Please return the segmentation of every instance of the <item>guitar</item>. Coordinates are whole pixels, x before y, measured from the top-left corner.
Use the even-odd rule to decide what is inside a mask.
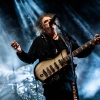
[[[66,66],[68,61],[72,58],[71,57],[69,53],[68,55],[65,48],[64,50],[62,50],[60,54],[56,57],[52,59],[43,61],[37,64],[34,69],[34,74],[36,77],[36,78],[42,82],[43,82],[49,78],[50,78],[56,73]],[[75,56],[81,52],[97,40],[95,38],[91,40],[86,43],[80,47],[76,49],[76,50],[72,52],[72,56],[74,57]]]

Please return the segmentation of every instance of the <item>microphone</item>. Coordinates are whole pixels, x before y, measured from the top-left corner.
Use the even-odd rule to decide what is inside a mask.
[[[53,23],[54,25],[55,20],[57,16],[58,15],[54,15],[50,22],[49,23],[50,27]]]

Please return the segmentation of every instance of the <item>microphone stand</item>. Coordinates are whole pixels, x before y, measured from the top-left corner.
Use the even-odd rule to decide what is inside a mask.
[[[64,31],[61,27],[54,22],[53,24],[54,24],[60,29],[62,33],[65,37],[65,42],[66,46],[68,41],[69,43],[68,48],[69,46],[70,50],[71,63],[72,73],[73,71],[74,82],[72,83],[73,93],[73,97],[74,95],[73,100],[79,100],[78,93],[78,91],[76,89],[77,85],[76,84],[76,80],[75,67],[76,65],[73,64],[73,60],[72,49],[72,41],[76,42],[75,41],[71,36],[70,37],[68,33]]]

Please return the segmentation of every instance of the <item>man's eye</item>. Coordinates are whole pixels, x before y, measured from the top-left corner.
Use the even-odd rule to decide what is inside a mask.
[[[45,23],[49,20],[45,20],[44,23]]]
[[[47,19],[49,20],[45,20],[44,23],[48,22],[50,20],[51,22],[51,19]]]

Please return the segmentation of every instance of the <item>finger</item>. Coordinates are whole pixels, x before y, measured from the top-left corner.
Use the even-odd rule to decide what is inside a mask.
[[[97,34],[93,37],[97,39],[95,40],[100,39],[100,35],[98,34]]]
[[[99,37],[100,35],[100,34],[97,34],[94,36]]]
[[[97,37],[96,40],[99,41],[100,41],[100,37]]]
[[[19,45],[17,45],[13,47],[16,51],[17,50]]]
[[[10,46],[15,47],[16,45],[16,43],[14,43]]]
[[[16,49],[18,49],[19,45],[20,44],[17,44],[13,47]]]
[[[13,48],[15,46],[19,46],[19,45],[15,40],[12,44]]]
[[[19,44],[17,44],[16,47],[17,49],[19,46]]]
[[[16,41],[15,39],[12,43],[11,41],[11,46],[15,44],[16,42]]]

